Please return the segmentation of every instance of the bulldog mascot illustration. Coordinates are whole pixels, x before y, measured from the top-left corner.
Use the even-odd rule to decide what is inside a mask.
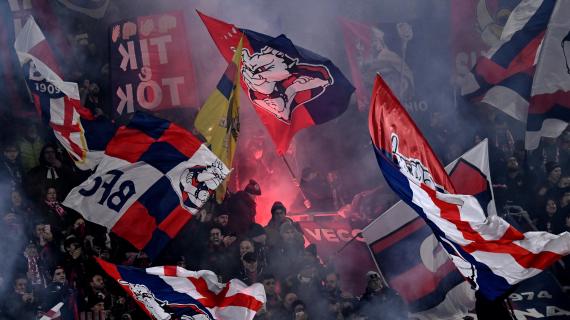
[[[273,114],[282,121],[289,124],[291,120],[291,115],[296,106],[303,104],[315,99],[325,91],[327,86],[332,85],[334,80],[326,66],[300,63],[298,58],[293,58],[278,50],[265,46],[258,52],[251,53],[246,47],[242,52],[242,73],[243,79],[249,90],[249,97],[254,104]]]

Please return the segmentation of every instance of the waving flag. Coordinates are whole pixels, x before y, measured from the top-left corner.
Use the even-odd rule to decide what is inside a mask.
[[[532,89],[532,94],[528,111],[527,126],[525,143],[526,149],[534,149],[538,147],[541,137],[547,137],[554,138],[559,136],[567,127],[570,120],[570,64],[568,58],[570,58],[570,3],[566,1],[557,1],[548,26],[548,31],[542,45],[541,53],[535,74]]]
[[[456,188],[438,160],[427,142],[404,109],[382,79],[377,76],[373,94],[369,120],[370,132],[379,164],[385,179],[397,194],[422,217],[453,261],[460,272],[473,283],[486,298],[492,300],[499,298],[510,290],[512,285],[537,274],[570,252],[570,233],[566,232],[559,235],[542,232],[533,232],[521,233],[496,215],[486,215],[479,202],[474,196],[457,194]]]
[[[38,320],[56,320],[61,319],[61,314],[60,310],[64,304],[63,302],[60,302],[43,314],[41,318]]]
[[[408,303],[411,312],[421,319],[439,319],[463,316],[474,308],[474,292],[449,258],[425,222],[408,206],[401,200],[381,215],[362,231],[364,237],[383,275],[392,288],[396,289]],[[484,140],[445,168],[458,191],[475,196],[489,211],[496,215],[490,186],[487,147],[487,140]]]
[[[467,99],[479,100],[501,110],[516,119],[525,122],[527,117],[530,96],[535,68],[540,46],[556,1],[552,0],[524,0],[513,10],[503,30],[501,40],[484,56],[480,58],[472,73],[463,79],[461,92]]]
[[[227,167],[231,169],[240,128],[239,117],[239,89],[236,88],[240,80],[240,75],[239,71],[241,63],[241,55],[243,40],[240,40],[239,44],[234,54],[232,61],[227,68],[214,91],[207,100],[204,105],[200,110],[195,121],[195,127],[204,137],[211,146],[212,152],[222,160]],[[222,201],[225,195],[227,186],[227,180],[220,186],[216,194],[218,202]]]
[[[294,45],[285,35],[273,37],[245,29],[239,29],[234,26],[199,13],[220,52],[227,62],[231,62],[234,52],[242,36],[245,35],[242,52],[241,83],[261,120],[268,130],[277,148],[277,153],[281,155],[285,153],[294,134],[300,130],[311,126],[321,124],[337,117],[347,109],[350,97],[354,88],[336,66],[329,60],[310,51]]]
[[[30,18],[19,34],[14,45],[24,72],[24,78],[33,97],[36,108],[43,121],[52,128],[57,139],[73,159],[78,168],[85,170],[92,169],[101,161],[106,144],[112,137],[115,130],[111,123],[104,119],[96,119],[89,110],[81,106],[78,87],[76,83],[66,82],[61,79],[59,67],[43,34],[33,19]]]
[[[195,137],[186,130],[165,120],[142,113],[136,113],[129,124],[120,128],[107,146],[103,158],[94,174],[70,192],[63,204],[81,213],[87,220],[104,226],[154,258],[204,204],[229,173],[228,168],[204,145]]]
[[[514,118],[527,124],[525,147],[529,150],[537,148],[541,137],[557,138],[567,127],[570,116],[568,99],[570,88],[570,73],[568,63],[566,46],[569,41],[570,24],[567,20],[570,15],[570,4],[564,1],[544,0],[523,0],[513,11],[504,29],[500,42],[492,48],[488,54],[480,59],[472,73],[465,78],[462,87],[462,93],[468,98],[484,102],[501,110]]]
[[[204,270],[195,272],[174,266],[163,266],[144,269],[114,265],[103,260],[97,259],[100,266],[130,295],[148,315],[160,320],[164,320],[173,318],[180,319],[213,320],[251,320],[266,301],[264,287],[259,282],[248,287],[241,280],[233,279],[224,284],[218,282],[217,275],[210,271]]]

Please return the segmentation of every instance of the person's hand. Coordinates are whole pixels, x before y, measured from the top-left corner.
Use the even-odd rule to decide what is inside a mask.
[[[29,293],[25,293],[22,295],[22,299],[24,303],[32,303],[34,299],[33,294]]]
[[[223,238],[223,242],[225,247],[229,247],[237,238],[238,237],[232,236],[226,236]]]

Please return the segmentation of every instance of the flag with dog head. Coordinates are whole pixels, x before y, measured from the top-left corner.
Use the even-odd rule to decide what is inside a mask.
[[[100,259],[96,260],[106,273],[116,280],[119,284],[137,303],[147,314],[157,320],[178,319],[209,320],[252,320],[266,301],[265,291],[263,285],[256,283],[250,286],[245,285],[241,280],[233,279],[226,283],[220,283],[216,274],[209,270],[189,271],[181,267],[171,266],[160,266],[143,269],[115,265]]]
[[[188,131],[168,121],[142,113],[136,113],[129,124],[118,129],[116,134],[106,147],[105,154],[96,171],[85,181],[70,192],[64,202],[66,206],[82,214],[87,220],[101,225],[128,241],[139,250],[145,251],[152,260],[207,201],[229,173],[228,169],[210,150]]]
[[[220,52],[227,62],[231,62],[234,52],[243,34],[244,37],[242,54],[241,83],[258,115],[270,134],[280,155],[285,153],[293,136],[301,129],[324,123],[337,117],[346,110],[354,88],[337,67],[329,60],[306,49],[296,46],[284,35],[273,37],[246,29],[239,29],[234,26],[199,13]]]
[[[369,126],[374,148],[382,173],[390,186],[428,225],[458,269],[480,293],[490,300],[498,299],[510,291],[512,286],[541,272],[570,252],[570,233],[566,232],[556,235],[545,232],[533,232],[521,233],[500,217],[491,213],[487,195],[488,186],[484,177],[473,180],[466,190],[459,187],[461,179],[455,181],[449,177],[424,137],[381,77],[377,76],[370,109]],[[475,170],[465,163],[457,163],[454,170],[469,172]],[[468,192],[476,195],[464,195]]]

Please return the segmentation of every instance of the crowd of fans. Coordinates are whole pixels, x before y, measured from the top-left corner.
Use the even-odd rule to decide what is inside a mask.
[[[40,126],[29,122],[21,131],[21,136],[10,137],[3,143],[0,164],[0,185],[4,194],[3,213],[0,225],[0,244],[4,257],[0,272],[0,319],[35,319],[58,303],[63,302],[62,319],[146,319],[147,317],[118,285],[99,268],[93,257],[99,257],[113,263],[144,268],[153,265],[177,265],[192,270],[207,269],[215,272],[223,283],[235,277],[248,284],[258,282],[264,285],[268,302],[257,315],[257,319],[377,319],[380,309],[387,319],[405,318],[407,313],[406,305],[397,293],[386,286],[378,273],[371,271],[361,279],[368,284],[361,298],[343,291],[340,286],[340,276],[333,267],[323,264],[313,245],[306,247],[299,225],[287,217],[287,208],[277,200],[271,208],[271,219],[265,227],[255,223],[256,211],[256,197],[261,194],[261,186],[252,179],[243,190],[229,194],[221,205],[212,200],[189,222],[156,260],[151,262],[147,256],[100,226],[87,221],[78,213],[62,205],[63,200],[71,189],[85,179],[89,173],[77,170],[67,155]]]
[[[4,195],[3,212],[0,228],[0,242],[4,255],[0,277],[0,293],[4,298],[0,303],[0,319],[34,319],[61,301],[63,319],[145,319],[145,315],[119,286],[98,267],[93,257],[99,257],[114,263],[138,267],[157,265],[177,265],[192,270],[207,269],[215,272],[223,283],[235,277],[248,284],[263,283],[268,301],[256,319],[407,319],[407,307],[396,291],[387,287],[379,274],[373,271],[361,277],[367,285],[365,292],[356,296],[341,289],[339,274],[319,256],[314,245],[305,246],[301,227],[287,216],[287,208],[277,200],[271,208],[271,219],[265,227],[256,223],[256,197],[262,194],[261,186],[252,179],[244,189],[228,195],[221,205],[212,200],[189,222],[155,262],[102,227],[84,220],[82,216],[60,204],[68,192],[90,174],[77,170],[59,146],[33,122],[21,130],[21,136],[12,137],[3,143],[0,164],[0,185]],[[570,131],[566,131],[558,139],[545,139],[538,150],[525,153],[523,143],[516,142],[509,130],[496,130],[499,134],[490,139],[491,167],[498,210],[524,231],[541,230],[556,233],[570,230]],[[569,286],[568,266],[570,262],[567,258],[553,268],[561,283]],[[476,135],[474,143],[482,139]]]

